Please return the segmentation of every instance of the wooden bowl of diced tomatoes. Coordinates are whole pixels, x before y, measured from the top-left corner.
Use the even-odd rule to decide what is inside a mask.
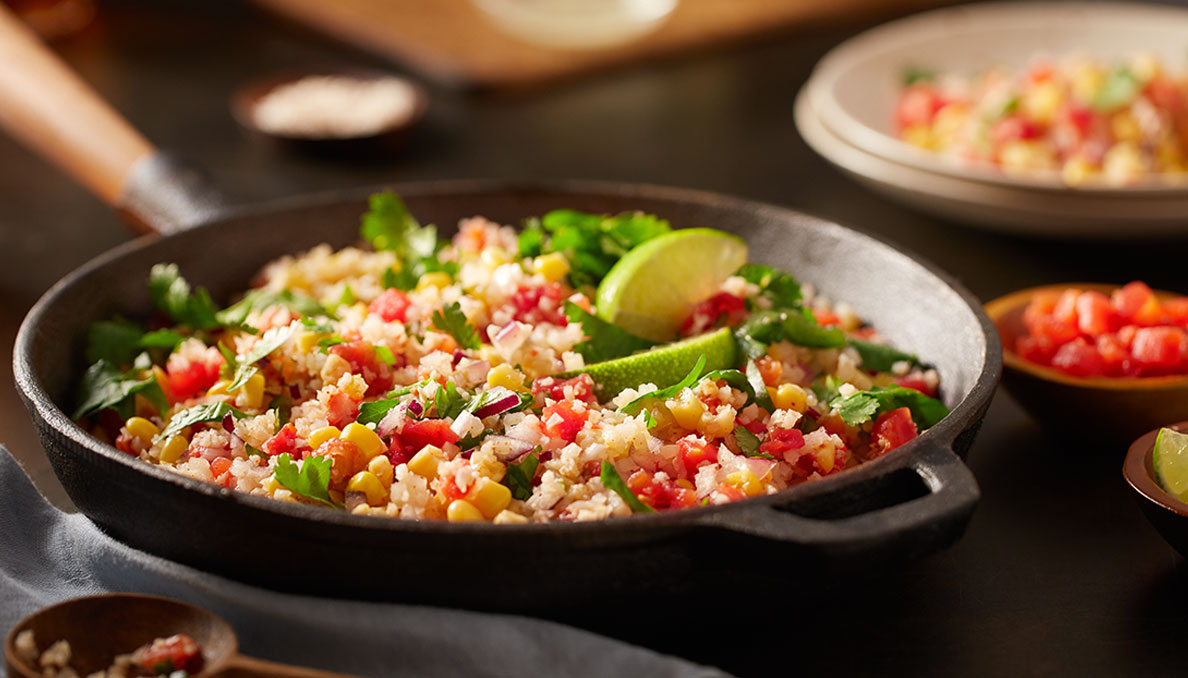
[[[1004,386],[1037,420],[1074,437],[1111,443],[1131,439],[1142,433],[1174,421],[1188,420],[1188,297],[1151,289],[1140,281],[1121,286],[1091,283],[1054,284],[1022,290],[988,302],[984,308],[997,327],[1004,346]]]

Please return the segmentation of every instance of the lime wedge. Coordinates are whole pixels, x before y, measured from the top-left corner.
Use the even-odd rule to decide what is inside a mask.
[[[1188,435],[1168,428],[1163,428],[1158,432],[1153,451],[1153,464],[1156,482],[1169,493],[1183,500],[1188,500]]]
[[[638,336],[660,343],[674,338],[681,323],[688,317],[693,305],[713,295],[723,282],[746,262],[747,248],[745,241],[733,235],[709,228],[694,228],[674,231],[645,242],[631,250],[616,263],[598,287],[596,298],[596,315]]]
[[[589,365],[582,369],[563,374],[558,377],[569,377],[582,372],[589,374],[595,383],[600,400],[605,402],[613,398],[626,388],[635,388],[646,383],[652,383],[661,388],[676,384],[693,369],[701,356],[706,358],[703,374],[714,370],[730,368],[735,365],[737,353],[735,341],[730,328],[723,329],[628,356]]]

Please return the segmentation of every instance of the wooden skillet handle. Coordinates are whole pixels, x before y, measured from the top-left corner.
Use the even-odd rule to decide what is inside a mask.
[[[211,678],[358,678],[353,676],[314,669],[294,666],[254,658],[241,655],[235,655],[229,660],[224,669]]]
[[[106,203],[126,215],[139,230],[176,231],[210,217],[223,203],[192,171],[179,169],[176,161],[165,157],[39,40],[21,21],[0,4],[0,125],[25,144],[52,162]]]

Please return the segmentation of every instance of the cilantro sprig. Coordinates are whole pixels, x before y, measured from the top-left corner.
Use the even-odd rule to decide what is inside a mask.
[[[655,342],[632,334],[621,328],[587,312],[572,301],[566,301],[563,309],[569,321],[580,324],[586,339],[575,345],[574,350],[583,356],[587,365],[629,355],[656,346]]]
[[[422,226],[409,211],[400,196],[389,191],[371,195],[369,209],[361,218],[360,235],[378,251],[392,251],[397,257],[397,267],[386,270],[381,277],[382,287],[409,290],[415,288],[422,275],[429,272],[444,272],[453,277],[457,272],[457,264],[453,262],[443,262],[436,255],[445,243],[439,241],[435,225]]]
[[[469,322],[464,315],[458,302],[451,302],[433,313],[431,320],[434,327],[452,336],[459,345],[464,348],[474,350],[481,348],[481,342],[475,329]]]
[[[224,402],[218,402],[192,407],[177,413],[171,418],[165,428],[160,432],[159,437],[164,439],[176,434],[188,427],[200,423],[222,421],[229,414],[236,418],[242,418],[246,416],[244,412],[240,411]]]
[[[104,359],[97,360],[84,374],[80,383],[76,400],[78,404],[72,418],[79,419],[112,407],[124,418],[131,416],[133,396],[139,394],[146,399],[162,414],[168,410],[169,404],[154,375],[150,373],[144,377],[137,376],[152,363],[146,354],[142,354],[129,372],[121,372],[116,366]]]
[[[539,463],[539,453],[541,448],[537,447],[524,458],[521,462],[508,464],[503,482],[511,491],[513,498],[524,502],[532,496],[532,485]]]
[[[306,458],[299,466],[287,452],[276,457],[274,471],[277,482],[299,496],[336,508],[341,506],[330,497],[329,484],[332,461],[329,457],[312,455]]]
[[[903,387],[876,387],[866,391],[857,392],[847,396],[838,395],[829,401],[830,406],[836,409],[844,422],[850,426],[858,426],[872,419],[880,413],[906,406],[911,411],[913,420],[922,429],[930,428],[950,413],[948,409],[941,401],[925,395],[914,389]]]
[[[573,287],[596,286],[625,253],[637,245],[672,230],[668,222],[656,216],[639,212],[627,212],[616,215],[592,214],[570,209],[559,209],[527,222],[519,238],[520,256],[535,256],[543,253],[562,252],[570,264],[569,281]]]
[[[601,464],[600,479],[604,487],[613,491],[623,499],[631,509],[633,513],[655,513],[654,509],[640,500],[625,483],[613,465],[608,461],[603,460]]]
[[[173,263],[161,263],[153,266],[150,271],[149,286],[149,294],[154,305],[166,313],[177,323],[189,326],[194,329],[213,329],[222,325],[216,316],[217,310],[207,290],[201,287],[194,290],[181,274],[177,265]]]
[[[692,386],[697,383],[706,363],[706,358],[703,353],[698,359],[693,369],[680,381],[668,387],[644,394],[631,401],[619,410],[626,414],[633,415],[638,413],[646,401],[652,399],[667,399],[678,394],[685,388]]]

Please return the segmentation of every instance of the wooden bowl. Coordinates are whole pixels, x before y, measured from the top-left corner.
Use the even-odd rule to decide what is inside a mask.
[[[1126,456],[1123,468],[1123,475],[1130,486],[1138,493],[1142,510],[1156,530],[1181,554],[1188,557],[1188,505],[1162,488],[1154,479],[1153,458],[1153,448],[1159,430],[1152,430],[1133,442]],[[1167,427],[1182,432],[1188,432],[1188,420]]]
[[[1017,340],[1025,331],[1022,321],[1023,311],[1034,295],[1044,292],[1061,291],[1070,287],[1110,294],[1118,285],[1090,283],[1062,283],[1025,289],[996,299],[985,305],[985,310],[998,329],[1003,344],[1004,366],[1003,384],[1014,399],[1045,426],[1081,439],[1101,439],[1104,443],[1126,442],[1145,432],[1173,422],[1188,419],[1188,376],[1173,376],[1122,378],[1099,377],[1081,378],[1025,360],[1014,351]],[[1161,300],[1178,295],[1156,290],[1156,297]]]

